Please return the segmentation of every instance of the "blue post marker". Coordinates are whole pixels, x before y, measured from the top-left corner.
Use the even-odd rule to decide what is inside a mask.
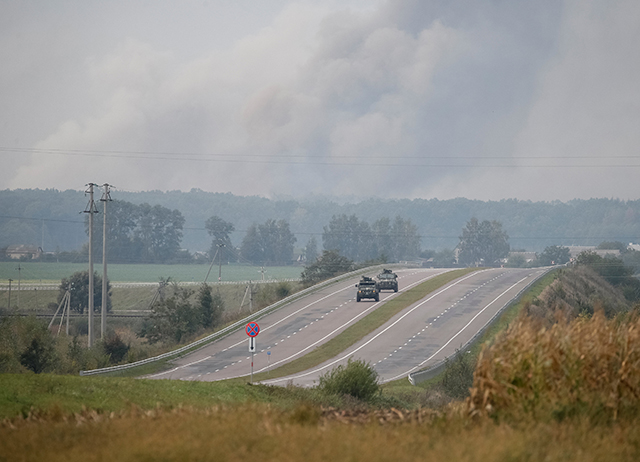
[[[270,373],[270,359],[271,351],[267,351],[268,363],[268,377]]]

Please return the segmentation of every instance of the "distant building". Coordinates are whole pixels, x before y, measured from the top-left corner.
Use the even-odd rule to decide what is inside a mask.
[[[7,247],[6,252],[7,256],[12,259],[31,259],[31,260],[40,258],[43,252],[41,247],[30,245],[21,244],[19,245],[11,245]]]
[[[575,259],[577,256],[583,252],[593,252],[601,257],[605,257],[607,255],[618,257],[620,256],[620,251],[616,249],[598,249],[593,246],[567,246],[570,252],[571,260]]]
[[[520,256],[523,258],[526,263],[529,263],[535,260],[536,260],[537,256],[536,252],[522,251],[510,251],[508,257],[503,261],[505,262],[510,258]]]

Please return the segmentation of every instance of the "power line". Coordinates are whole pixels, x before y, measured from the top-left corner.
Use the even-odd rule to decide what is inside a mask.
[[[331,157],[309,154],[275,154],[271,155],[247,154],[172,152],[133,151],[115,150],[70,150],[0,147],[0,151],[12,153],[23,153],[89,157],[123,158],[158,161],[163,160],[186,162],[207,162],[303,165],[349,166],[370,167],[406,167],[453,168],[638,168],[640,164],[605,164],[601,163],[555,164],[519,164],[515,163],[495,164],[485,164],[477,162],[501,160],[512,162],[522,160],[569,160],[573,161],[627,159],[640,160],[640,156],[627,155],[601,156],[416,156],[405,156],[394,158],[385,155],[349,156]],[[465,163],[405,162],[408,160],[439,161],[465,161]],[[401,163],[387,162],[371,162],[372,159],[396,160]],[[347,159],[354,159],[360,162],[341,162]],[[313,159],[324,159],[323,161]],[[476,161],[471,163],[466,161]]]

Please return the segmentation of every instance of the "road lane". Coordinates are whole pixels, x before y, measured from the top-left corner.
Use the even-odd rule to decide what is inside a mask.
[[[525,286],[542,275],[546,270],[534,269],[511,269],[501,268],[479,271],[459,278],[395,316],[384,325],[336,357],[311,370],[278,379],[262,381],[269,384],[282,384],[291,381],[296,385],[313,386],[321,375],[339,364],[346,364],[349,358],[359,359],[372,363],[383,382],[403,377],[409,373],[440,361],[449,356],[466,343],[510,300]]]
[[[359,303],[355,301],[355,288],[358,278],[353,278],[322,289],[258,320],[261,330],[256,339],[257,352],[254,356],[254,373],[265,371],[300,357],[335,336],[389,299],[426,280],[450,270],[440,269],[407,269],[397,271],[400,286],[398,294],[391,292],[382,292],[380,302],[365,300]],[[251,355],[248,351],[248,338],[243,329],[172,362],[172,367],[166,371],[148,376],[150,378],[212,381],[248,375],[251,370]]]

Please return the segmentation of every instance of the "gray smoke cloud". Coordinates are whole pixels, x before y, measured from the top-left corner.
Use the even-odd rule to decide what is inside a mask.
[[[268,196],[318,194],[350,196],[416,197],[549,200],[596,197],[637,198],[640,99],[637,83],[640,72],[640,6],[637,2],[565,1],[515,2],[473,1],[303,2],[233,2],[104,2],[49,2],[42,10],[23,2],[4,2],[0,7],[0,59],[9,64],[1,70],[0,144],[4,167],[0,173],[1,188],[54,187],[80,189],[85,182],[108,182],[127,190],[200,188],[204,190]]]

